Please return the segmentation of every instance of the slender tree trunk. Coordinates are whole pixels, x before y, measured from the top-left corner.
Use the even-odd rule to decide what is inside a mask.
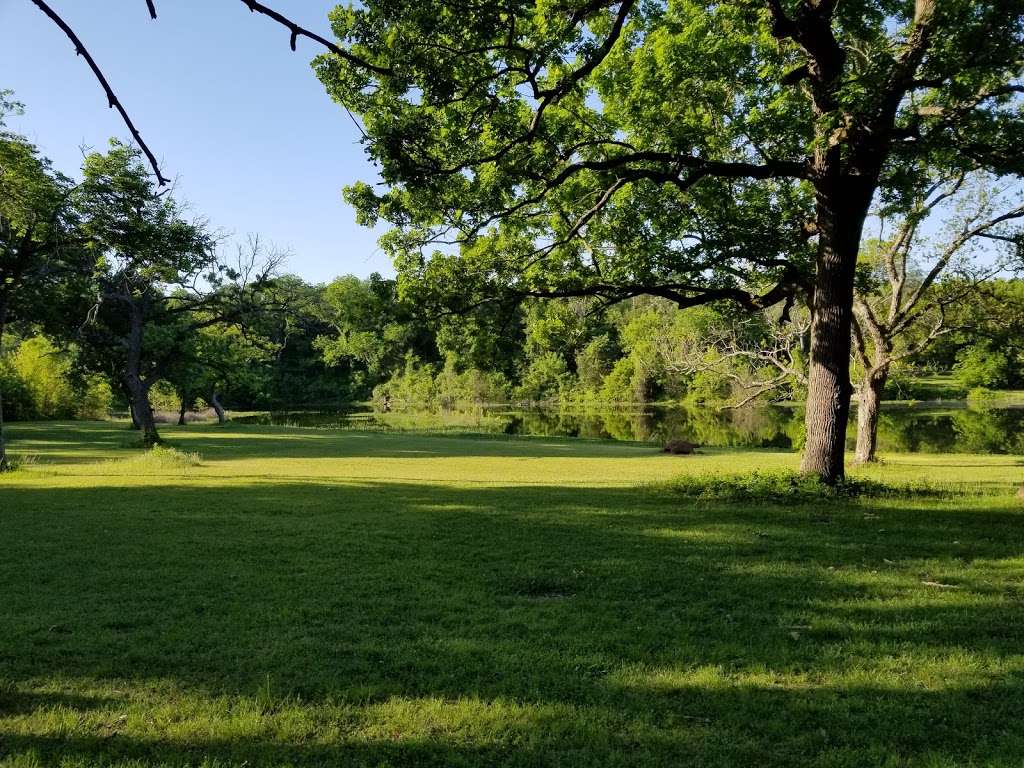
[[[858,427],[855,459],[856,463],[869,463],[875,461],[876,455],[878,422],[879,418],[881,398],[889,372],[889,366],[885,364],[866,371],[859,388],[858,417]]]
[[[0,473],[9,469],[9,463],[6,452],[6,441],[3,411],[2,382],[0,382]],[[6,320],[6,297],[0,303],[0,363],[2,363],[3,355],[3,342]]]
[[[128,349],[125,379],[125,385],[130,394],[130,406],[142,432],[142,442],[145,447],[150,447],[160,442],[160,437],[157,431],[153,413],[149,398],[150,382],[144,381],[141,376],[141,365],[143,330],[142,311],[137,305],[132,305],[128,341]]]
[[[141,425],[135,411],[131,395],[127,395],[129,405],[128,405],[131,422],[133,430],[141,430]]]
[[[123,395],[128,404],[128,408],[131,424],[131,429],[138,430],[141,428],[132,400],[132,395],[123,378],[120,383],[120,387]]]
[[[221,403],[217,391],[212,391],[210,399],[210,403],[216,413],[219,424],[224,424],[227,420],[225,411]]]
[[[186,420],[187,404],[186,400],[182,399],[180,405],[178,424],[179,426],[183,426],[186,424]]]
[[[819,476],[824,483],[835,484],[844,478],[844,452],[852,389],[849,373],[850,365],[854,276],[863,225],[871,195],[868,190],[858,189],[850,176],[829,182],[830,191],[824,193],[819,189],[817,206],[818,248],[812,308],[811,344],[806,413],[805,417],[806,439],[801,466],[801,473]]]
[[[162,441],[156,427],[153,410],[150,403],[149,396],[150,386],[137,375],[129,373],[126,377],[126,385],[131,394],[131,408],[142,432],[142,442],[145,447],[149,447]]]

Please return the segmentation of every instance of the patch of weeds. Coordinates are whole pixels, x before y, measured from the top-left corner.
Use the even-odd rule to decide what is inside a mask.
[[[749,473],[730,475],[685,475],[656,486],[659,491],[667,490],[689,498],[712,501],[733,502],[809,503],[825,500],[854,500],[862,498],[919,499],[946,499],[969,496],[1003,496],[1007,490],[999,487],[986,487],[962,483],[947,483],[939,484],[926,482],[886,483],[864,478],[848,478],[835,485],[827,485],[815,476],[806,476],[794,471],[754,471]]]
[[[834,485],[826,484],[816,477],[788,471],[771,472],[755,471],[750,473],[727,476],[719,475],[685,475],[665,483],[667,490],[686,497],[712,501],[798,503],[840,499],[854,499],[862,497],[879,497],[906,494],[907,488],[893,487],[868,479],[847,479]]]
[[[24,470],[36,466],[39,462],[39,456],[36,454],[17,454],[15,455],[8,455],[6,468],[3,472],[7,473]]]
[[[191,468],[201,466],[202,459],[198,452],[185,452],[164,444],[158,444],[147,450],[134,456],[119,460],[118,463],[129,466],[136,471],[186,471]]]

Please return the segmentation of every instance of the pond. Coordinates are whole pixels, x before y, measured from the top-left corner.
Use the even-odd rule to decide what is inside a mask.
[[[803,412],[800,407],[763,406],[724,410],[708,406],[644,406],[585,409],[494,406],[459,411],[423,412],[377,412],[369,409],[341,410],[299,410],[272,412],[236,418],[237,422],[308,427],[383,430],[420,430],[446,432],[576,437],[659,443],[678,437],[703,446],[796,449],[802,444]],[[1024,453],[1024,407],[989,408],[958,403],[938,405],[884,405],[879,428],[879,451],[905,452]],[[852,450],[855,438],[855,413],[847,437]]]

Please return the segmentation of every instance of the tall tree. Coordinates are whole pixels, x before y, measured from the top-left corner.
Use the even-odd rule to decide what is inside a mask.
[[[82,228],[97,264],[95,280],[96,303],[84,332],[87,350],[102,370],[115,372],[128,395],[132,413],[143,434],[144,446],[160,441],[148,397],[151,387],[167,373],[193,342],[191,337],[200,329],[230,321],[236,322],[260,308],[260,291],[270,278],[278,260],[273,256],[259,266],[260,245],[254,240],[248,260],[235,268],[223,264],[215,252],[215,239],[204,222],[185,220],[182,209],[170,193],[157,191],[137,148],[112,140],[109,152],[88,154],[83,167],[84,180],[75,193],[76,207],[82,218]]]
[[[1021,0],[852,0],[737,0],[732,2],[596,0],[464,4],[435,0],[414,3],[368,0],[359,7],[337,8],[330,17],[339,45],[316,61],[317,72],[332,97],[363,118],[365,144],[388,189],[359,184],[347,191],[363,222],[389,221],[398,228],[385,240],[403,276],[492,297],[594,295],[611,302],[644,293],[667,297],[683,307],[728,298],[753,311],[775,303],[806,282],[813,297],[804,471],[834,483],[843,476],[844,440],[852,390],[849,373],[855,269],[865,220],[875,197],[900,195],[933,170],[1021,173],[1024,123],[1020,118],[1024,4]]]
[[[70,179],[53,170],[49,161],[40,155],[38,149],[24,137],[4,129],[4,116],[21,108],[10,99],[10,92],[2,91],[0,95],[0,357],[3,353],[4,332],[10,319],[39,321],[58,304],[61,282],[82,271],[75,258],[83,253],[75,245],[73,216],[69,205]],[[8,467],[3,418],[3,394],[0,390],[0,472]]]

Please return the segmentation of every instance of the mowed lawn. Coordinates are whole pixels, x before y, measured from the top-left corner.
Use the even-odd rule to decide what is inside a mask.
[[[961,492],[787,505],[694,500],[665,489],[663,482],[679,474],[794,468],[796,455],[764,451],[707,451],[696,457],[669,457],[648,446],[551,439],[464,438],[228,426],[163,429],[172,445],[203,457],[198,467],[133,460],[120,424],[13,424],[12,448],[39,457],[25,469],[0,480],[0,764],[15,766],[452,766],[1021,766],[1024,761],[1024,506],[1013,494],[1024,478],[1020,457],[896,455],[869,475],[891,483],[966,483]]]

